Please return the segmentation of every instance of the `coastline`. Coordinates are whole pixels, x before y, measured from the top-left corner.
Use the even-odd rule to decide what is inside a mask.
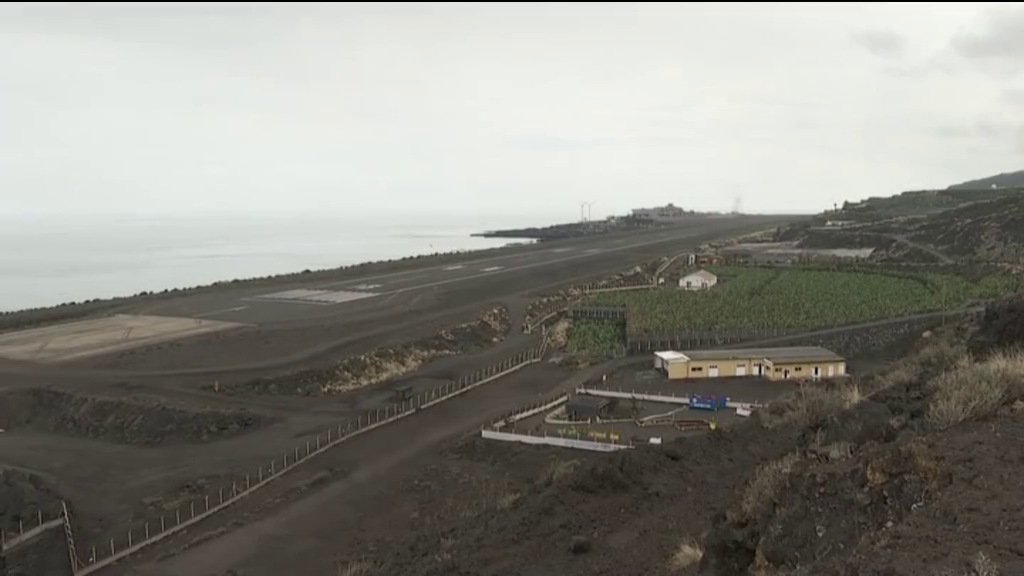
[[[195,286],[167,288],[157,291],[144,291],[129,295],[93,298],[80,301],[65,302],[48,306],[34,307],[0,311],[0,331],[12,328],[10,320],[20,315],[31,315],[65,310],[69,312],[76,308],[85,313],[69,315],[66,319],[75,318],[127,304],[173,296],[181,296],[206,292],[226,286],[257,286],[261,284],[291,280],[313,281],[342,280],[345,276],[379,272],[383,273],[398,272],[415,266],[453,264],[533,246],[536,242],[529,238],[508,238],[508,242],[501,246],[485,248],[463,249],[437,253],[407,256],[395,259],[375,260],[329,268],[309,269],[293,272],[216,281]]]

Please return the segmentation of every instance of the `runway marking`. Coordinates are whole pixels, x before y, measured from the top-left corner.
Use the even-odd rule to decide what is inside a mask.
[[[362,284],[350,287],[354,290],[371,290],[379,288],[383,285],[380,284]]]
[[[200,318],[219,314],[224,313],[238,311],[243,310],[249,308],[249,306],[241,306],[229,308],[193,315],[194,318]]]
[[[445,271],[450,271],[457,270],[465,268],[465,266],[463,265],[455,265],[453,266],[449,266],[444,268]]]
[[[370,292],[336,291],[305,289],[295,289],[286,291],[256,296],[252,299],[294,303],[309,304],[330,305],[353,301],[380,295],[379,293]]]
[[[492,267],[487,267],[480,270],[483,272],[491,272],[503,269],[505,267],[499,266],[490,266]]]
[[[563,252],[567,252],[573,250],[573,248],[556,248],[551,250],[551,252],[559,253]]]
[[[585,253],[594,253],[603,251],[605,249],[599,248],[595,248],[591,249],[588,249],[583,252]]]

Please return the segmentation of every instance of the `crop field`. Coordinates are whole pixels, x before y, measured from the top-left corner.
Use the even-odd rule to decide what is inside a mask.
[[[578,354],[587,354],[599,357],[612,357],[625,355],[625,339],[621,323],[601,320],[580,320],[575,322],[569,335],[569,351]]]
[[[719,278],[719,284],[710,290],[697,292],[665,289],[655,291],[602,293],[590,299],[595,304],[625,304],[629,311],[629,329],[631,333],[664,332],[683,330],[820,328],[959,307],[973,300],[997,297],[1015,291],[1018,282],[1008,276],[994,275],[971,281],[952,274],[898,272],[834,271],[815,269],[777,269],[746,267],[709,267]]]

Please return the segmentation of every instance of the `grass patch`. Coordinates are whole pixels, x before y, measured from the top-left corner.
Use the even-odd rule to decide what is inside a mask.
[[[936,576],[1000,576],[1001,572],[997,564],[983,552],[978,552],[972,560],[969,568],[960,571],[950,570],[945,570],[936,574]]]
[[[996,354],[982,361],[971,362],[944,373],[932,382],[935,389],[926,417],[929,423],[936,428],[945,429],[966,421],[992,416],[1002,405],[1024,392],[1024,353],[1015,351]]]
[[[336,576],[371,576],[378,573],[379,566],[375,563],[364,559],[337,564]]]

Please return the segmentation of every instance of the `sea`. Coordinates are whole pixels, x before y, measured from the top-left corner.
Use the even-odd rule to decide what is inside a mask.
[[[529,240],[479,238],[470,235],[489,230],[547,225],[569,220],[564,214],[488,214],[367,214],[363,215],[295,214],[177,215],[35,215],[0,218],[0,312],[49,306],[66,302],[131,295],[144,291],[191,287],[220,281],[320,269],[429,253],[486,249]]]

